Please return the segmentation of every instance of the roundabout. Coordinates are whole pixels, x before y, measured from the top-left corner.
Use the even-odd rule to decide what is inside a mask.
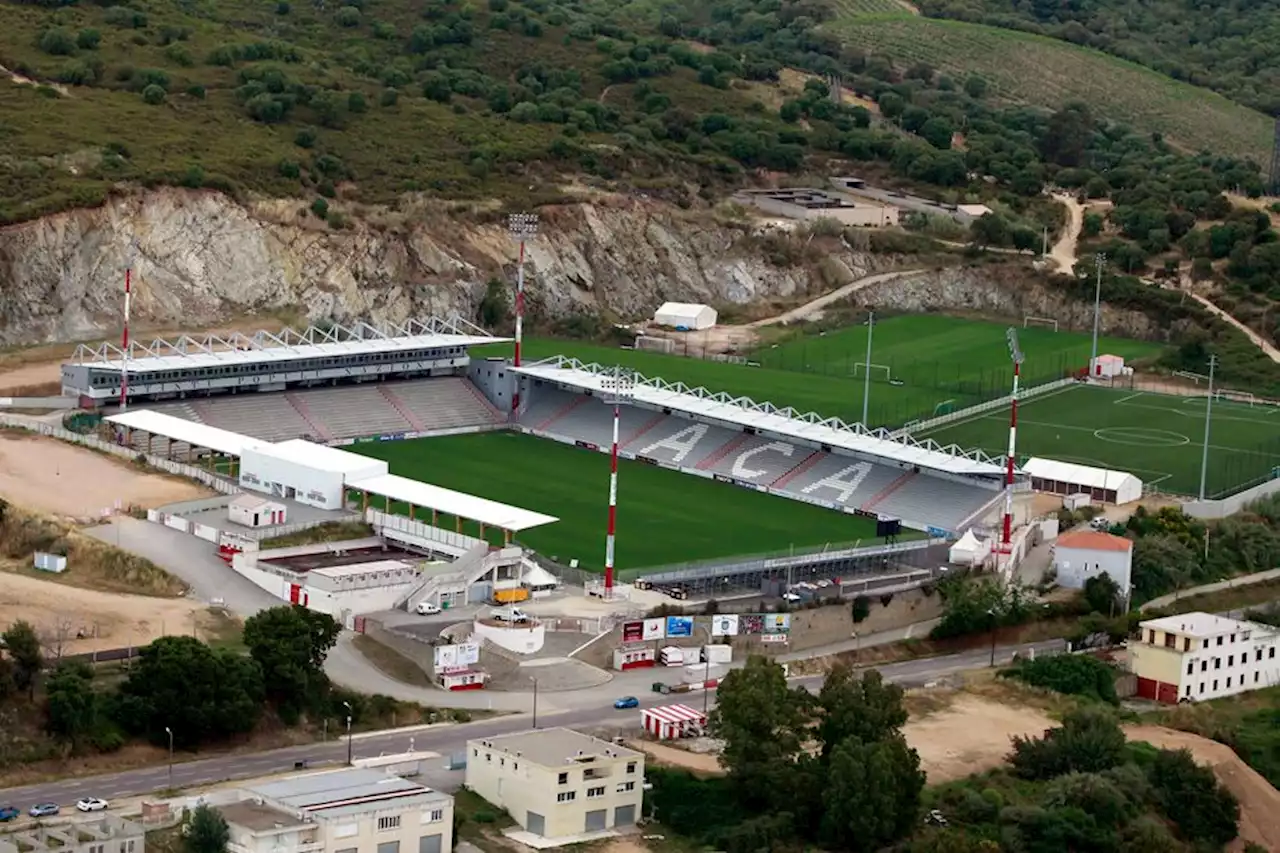
[[[1137,447],[1156,447],[1167,448],[1180,447],[1191,443],[1190,438],[1183,434],[1168,430],[1140,427],[1111,427],[1093,430],[1094,437],[1104,442]]]

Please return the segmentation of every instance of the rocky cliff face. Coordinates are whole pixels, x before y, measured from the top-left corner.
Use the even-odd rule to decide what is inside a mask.
[[[490,277],[513,279],[517,251],[500,215],[452,215],[438,204],[406,212],[363,211],[337,230],[305,211],[297,200],[242,205],[217,193],[163,190],[114,200],[102,208],[69,212],[0,230],[0,346],[117,337],[121,322],[123,273],[131,237],[135,239],[133,320],[139,327],[208,328],[238,317],[286,312],[311,319],[390,321],[456,312],[473,319]],[[772,300],[799,301],[895,265],[892,258],[860,251],[837,239],[822,239],[786,260],[762,240],[748,238],[748,226],[722,223],[705,212],[685,212],[664,204],[632,197],[540,208],[540,232],[527,248],[528,293],[537,311],[551,317],[601,313],[627,321],[645,318],[664,300],[706,302],[723,307]],[[1073,328],[1089,327],[1092,308],[1011,276],[1009,269],[942,269],[858,292],[858,302],[910,311],[965,309],[988,315],[1068,318]],[[1155,338],[1158,331],[1143,315],[1108,312],[1106,329]]]

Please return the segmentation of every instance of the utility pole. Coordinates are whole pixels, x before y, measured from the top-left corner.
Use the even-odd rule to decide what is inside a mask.
[[[174,743],[174,736],[171,728],[166,725],[165,730],[168,737],[168,787],[172,792],[173,786],[173,765]]]
[[[874,323],[874,310],[869,312],[867,323],[868,333],[868,339],[865,364],[864,365],[864,395],[862,413],[862,424],[864,428],[868,428],[868,417],[870,386],[870,372]]]
[[[1214,378],[1217,361],[1217,354],[1210,354],[1209,367],[1208,391],[1206,403],[1204,434],[1202,452],[1202,466],[1199,490],[1199,500],[1203,501],[1205,499],[1210,436],[1212,404],[1214,395]]]
[[[347,766],[353,766],[353,748],[352,725],[352,707],[350,703],[345,701],[342,703],[345,707],[347,712],[346,719],[347,745]]]
[[[1092,339],[1091,358],[1089,366],[1089,375],[1091,379],[1095,373],[1098,355],[1098,340],[1100,321],[1100,294],[1103,269],[1106,263],[1106,254],[1100,252],[1095,256],[1096,278],[1095,294],[1094,317]]]
[[[130,321],[132,272],[139,245],[137,238],[132,238],[126,252],[123,307],[122,350],[120,399],[119,406],[122,413],[127,409],[128,397],[128,377],[130,353]]]
[[[1013,507],[1014,474],[1015,470],[1018,397],[1020,374],[1020,367],[1024,360],[1024,355],[1020,348],[1016,330],[1009,327],[1006,335],[1013,371],[1012,388],[1010,398],[1010,423],[1006,461],[1006,467],[1004,513],[1002,523],[1001,551],[1005,554],[1006,566],[1012,566],[1012,547],[1011,542]]]
[[[508,229],[513,238],[519,242],[519,254],[515,303],[514,367],[519,368],[521,364],[522,332],[524,312],[524,274],[526,242],[536,236],[538,228],[538,215],[530,213],[516,213],[508,216]],[[519,415],[519,383],[521,378],[517,373],[512,396],[512,416]]]

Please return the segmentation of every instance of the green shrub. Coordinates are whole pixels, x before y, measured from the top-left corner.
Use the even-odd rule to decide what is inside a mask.
[[[148,18],[143,12],[124,6],[111,6],[105,10],[104,19],[107,23],[121,28],[144,29],[148,23]]]
[[[311,211],[317,218],[326,219],[329,211],[329,206],[327,200],[323,198],[317,198],[312,203],[310,207]]]
[[[83,50],[96,50],[99,46],[101,42],[101,34],[97,29],[91,28],[84,28],[77,33],[76,43],[79,48]]]
[[[76,52],[76,37],[69,31],[63,28],[51,28],[43,32],[39,39],[38,46],[45,53],[56,56],[70,56]]]
[[[154,105],[162,104],[166,98],[166,93],[165,89],[158,85],[152,84],[145,87],[142,92],[143,99],[147,104]]]
[[[1116,670],[1107,663],[1085,654],[1059,654],[1017,661],[1014,666],[1000,672],[1003,677],[1013,678],[1034,686],[1069,695],[1077,695],[1113,704],[1119,703],[1114,686]]]

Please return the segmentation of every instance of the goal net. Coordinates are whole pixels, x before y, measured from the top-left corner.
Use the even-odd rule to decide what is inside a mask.
[[[955,409],[955,399],[949,399],[937,403],[934,408],[933,415],[936,416],[952,413]]]
[[[891,366],[872,363],[856,362],[853,366],[853,373],[854,377],[865,376],[869,372],[872,377],[878,379],[882,377],[886,382],[891,380]]]
[[[667,338],[640,335],[635,340],[635,349],[671,354],[675,352],[675,341]]]
[[[1035,327],[1040,327],[1051,328],[1053,332],[1058,332],[1058,320],[1050,318],[1033,317],[1027,316],[1024,319],[1024,329]]]
[[[1252,407],[1258,402],[1257,398],[1251,393],[1229,389],[1219,389],[1214,392],[1214,396],[1215,400],[1239,403]]]

